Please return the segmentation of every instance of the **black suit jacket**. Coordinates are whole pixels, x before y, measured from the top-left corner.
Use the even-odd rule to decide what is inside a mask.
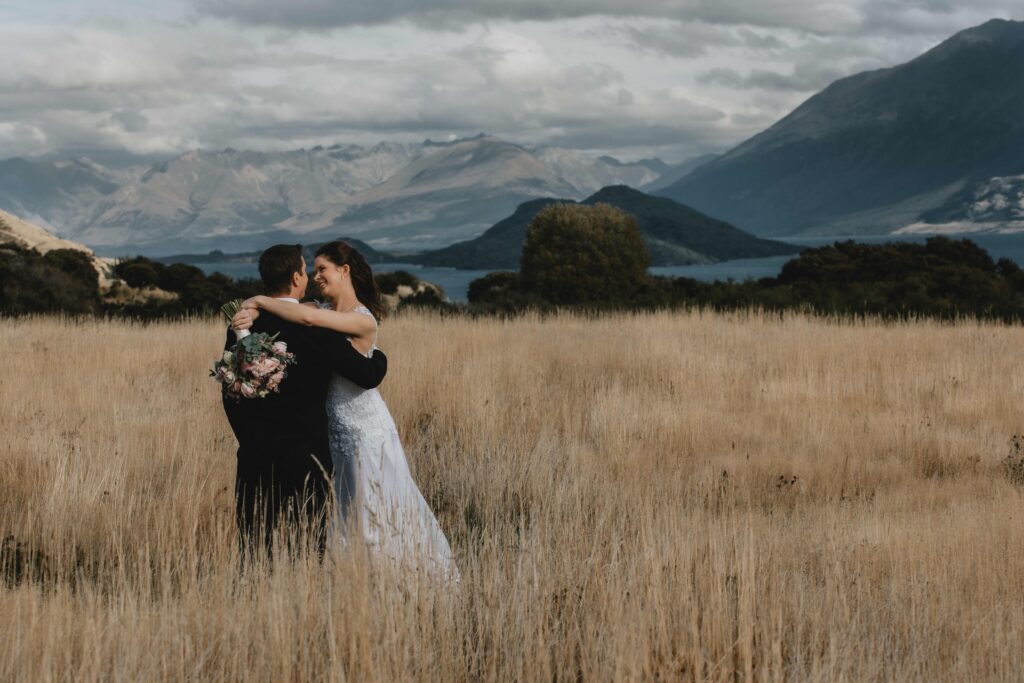
[[[230,398],[223,399],[225,413],[239,443],[238,458],[257,468],[263,465],[286,469],[292,466],[304,469],[308,467],[308,454],[314,454],[327,471],[331,471],[325,403],[331,373],[337,373],[366,389],[378,386],[387,372],[387,358],[378,350],[369,359],[355,349],[343,334],[322,328],[304,326],[289,322],[262,310],[250,332],[278,333],[277,340],[287,342],[289,352],[295,353],[296,363],[288,367],[286,378],[279,384],[279,392],[260,398],[234,400]],[[229,329],[224,349],[232,348],[236,341],[234,333]]]

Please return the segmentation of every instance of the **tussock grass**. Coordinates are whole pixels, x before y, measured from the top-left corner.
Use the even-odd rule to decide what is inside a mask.
[[[383,391],[400,429],[415,476],[452,542],[464,578],[459,589],[447,591],[375,566],[359,552],[334,550],[323,566],[310,558],[239,574],[232,522],[234,443],[206,369],[219,351],[223,329],[209,321],[143,325],[46,319],[1,320],[0,509],[3,573],[0,603],[0,681],[217,680],[237,681],[778,680],[1017,680],[1024,676],[1024,544],[1020,543],[1024,503],[1014,477],[1014,435],[1024,431],[1021,328],[969,322],[884,324],[749,313],[718,315],[696,313],[497,321],[406,315],[385,324],[381,341],[392,363]]]

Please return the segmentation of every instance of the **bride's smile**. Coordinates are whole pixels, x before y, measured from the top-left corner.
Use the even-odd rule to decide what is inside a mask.
[[[314,261],[314,274],[313,279],[322,295],[336,301],[353,290],[349,279],[349,272],[350,268],[347,264],[339,266],[323,256],[317,256]]]

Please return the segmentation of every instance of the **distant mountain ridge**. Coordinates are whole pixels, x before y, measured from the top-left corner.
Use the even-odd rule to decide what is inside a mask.
[[[657,179],[638,188],[642,191],[648,193],[652,193],[669,186],[677,182],[694,171],[698,168],[708,163],[719,156],[718,154],[704,154],[686,160],[674,166],[667,167]]]
[[[152,259],[165,264],[182,263],[193,265],[216,263],[257,263],[264,250],[236,253],[226,253],[216,250],[205,254],[175,254]],[[396,261],[398,257],[388,253],[377,250],[365,242],[351,237],[336,237],[357,249],[370,265]],[[317,250],[324,242],[303,244],[303,254],[309,268],[311,268]]]
[[[794,254],[801,250],[796,246],[756,237],[669,199],[651,196],[622,185],[606,187],[580,202],[588,205],[602,203],[614,206],[634,216],[651,253],[651,265],[662,266],[710,263],[722,260]],[[570,199],[543,198],[526,202],[517,207],[514,213],[496,224],[479,237],[409,258],[413,262],[428,266],[470,269],[517,270],[528,225],[537,213],[552,203],[575,203]]]
[[[523,201],[553,195],[580,199],[608,184],[644,185],[658,178],[659,159],[628,163],[609,158],[595,158],[570,150],[547,147],[529,148],[483,134],[469,139],[415,144],[383,142],[371,147],[344,145],[278,152],[236,150],[192,151],[148,167],[116,172],[84,159],[47,163],[16,159],[0,160],[0,207],[22,215],[60,235],[109,251],[122,247],[165,253],[192,251],[259,249],[274,241],[327,240],[344,233],[375,244],[438,245],[477,235]]]
[[[996,178],[1024,174],[1024,22],[995,20],[961,32],[906,64],[858,74],[835,82],[768,129],[657,192],[760,235],[884,233],[918,221],[986,220],[971,213],[975,194]]]

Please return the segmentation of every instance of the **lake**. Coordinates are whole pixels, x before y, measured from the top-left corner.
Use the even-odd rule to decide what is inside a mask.
[[[791,256],[773,257],[725,261],[708,265],[657,267],[649,269],[653,275],[687,277],[705,281],[732,279],[738,281],[776,276]],[[403,263],[385,263],[372,265],[375,272],[408,271],[420,279],[439,284],[453,301],[465,302],[470,282],[492,272],[487,270],[459,270],[452,268],[427,267]],[[994,259],[1008,257],[1024,267],[1024,233],[1006,234],[954,235],[955,240],[964,237],[972,240],[991,254]],[[817,247],[848,239],[870,244],[879,244],[897,241],[923,243],[929,235],[887,235],[883,236],[780,238],[784,241],[801,246]],[[196,265],[207,273],[218,272],[236,278],[259,278],[256,263],[214,262]]]

